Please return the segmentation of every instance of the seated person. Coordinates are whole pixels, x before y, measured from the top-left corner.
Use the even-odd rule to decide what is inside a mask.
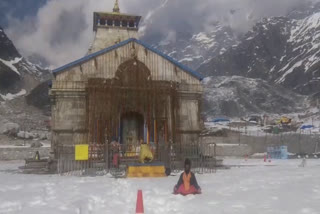
[[[201,194],[201,189],[197,182],[195,175],[190,171],[191,169],[191,161],[188,159],[186,159],[184,165],[185,169],[184,173],[182,173],[179,180],[177,184],[174,188],[174,194],[188,195],[189,194]]]
[[[34,158],[34,160],[40,160],[40,155],[39,151],[36,151]]]
[[[151,162],[153,161],[153,155],[148,144],[146,144],[143,140],[139,141],[142,143],[140,147],[140,155],[139,159],[140,163]]]

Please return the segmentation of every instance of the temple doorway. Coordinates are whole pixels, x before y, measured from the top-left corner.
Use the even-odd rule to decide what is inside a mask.
[[[123,114],[121,117],[121,143],[125,145],[138,145],[140,139],[144,139],[144,120],[143,115],[136,112],[130,112]]]

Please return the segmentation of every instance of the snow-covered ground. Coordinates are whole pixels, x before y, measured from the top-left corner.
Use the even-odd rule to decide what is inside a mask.
[[[135,213],[136,194],[138,189],[143,189],[145,213],[184,213],[246,214],[318,214],[320,209],[320,160],[308,160],[305,168],[298,167],[301,160],[275,161],[266,165],[260,160],[250,160],[246,162],[242,160],[225,160],[229,164],[251,165],[252,166],[219,171],[215,174],[197,175],[198,181],[202,188],[204,194],[196,196],[176,196],[171,194],[173,186],[177,181],[178,176],[171,176],[167,178],[155,179],[113,179],[108,176],[98,177],[66,177],[55,175],[25,175],[19,174],[14,170],[23,163],[12,162],[0,163],[0,213],[10,214],[15,213],[31,214],[38,213],[55,214],[66,213],[70,214]]]

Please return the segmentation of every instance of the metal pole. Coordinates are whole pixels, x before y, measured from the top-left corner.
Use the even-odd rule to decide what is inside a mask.
[[[318,139],[316,143],[315,153],[316,155],[318,151],[318,147],[319,141]]]
[[[299,149],[299,154],[301,154],[301,130],[300,128],[299,139],[298,137]]]
[[[240,146],[240,127],[238,125],[238,134],[239,132],[238,138],[238,142]]]

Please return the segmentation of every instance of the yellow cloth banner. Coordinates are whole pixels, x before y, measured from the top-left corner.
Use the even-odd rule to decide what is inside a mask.
[[[78,161],[84,161],[89,159],[89,145],[85,144],[80,144],[82,145],[76,145],[75,148],[75,160]]]

